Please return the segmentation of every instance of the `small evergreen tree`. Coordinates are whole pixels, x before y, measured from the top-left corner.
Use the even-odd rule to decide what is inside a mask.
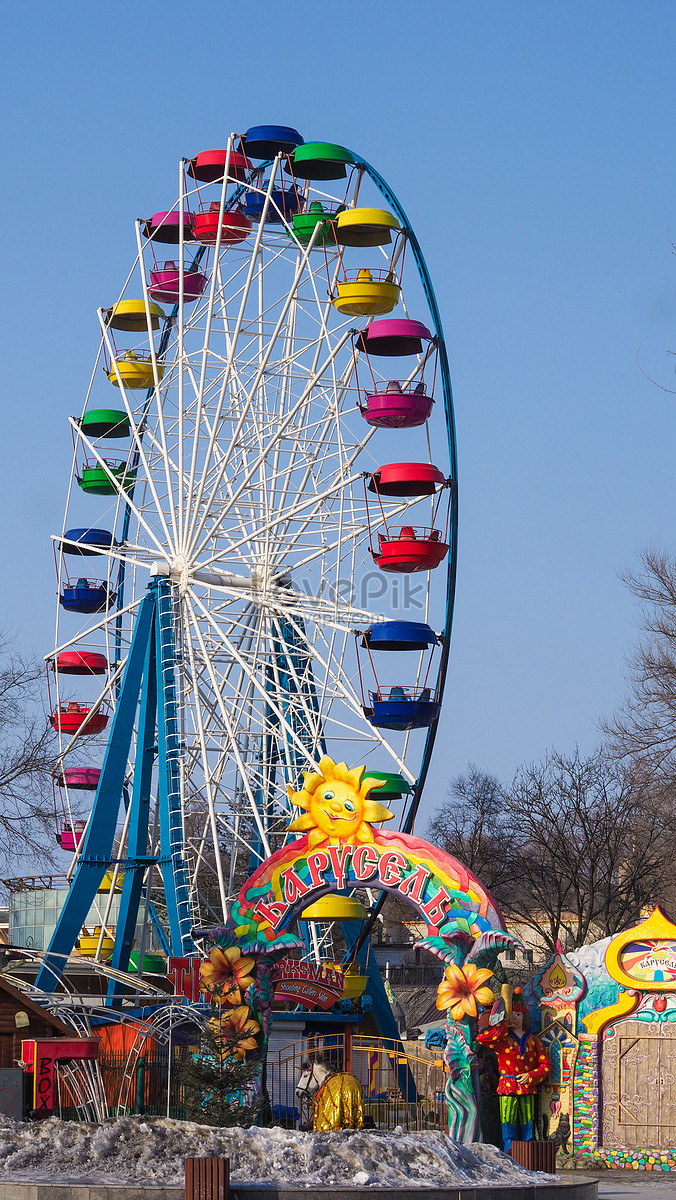
[[[256,1060],[248,1062],[242,1057],[238,1057],[219,1034],[217,1023],[212,1021],[202,1037],[200,1052],[179,1065],[178,1075],[184,1093],[188,1119],[219,1127],[252,1125],[263,1106],[263,1101],[256,1088],[261,1064]]]

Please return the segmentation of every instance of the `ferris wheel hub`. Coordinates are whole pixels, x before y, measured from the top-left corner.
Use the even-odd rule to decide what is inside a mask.
[[[171,564],[169,575],[170,579],[178,585],[180,595],[184,596],[188,588],[190,580],[190,564],[187,556],[183,553],[178,553],[174,558]]]

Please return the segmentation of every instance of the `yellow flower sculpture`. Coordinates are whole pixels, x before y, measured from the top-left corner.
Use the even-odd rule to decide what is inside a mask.
[[[450,1016],[460,1022],[465,1016],[476,1017],[479,1005],[488,1005],[493,1003],[495,997],[492,990],[483,984],[492,976],[492,970],[485,968],[479,968],[469,962],[463,968],[452,964],[446,967],[443,979],[438,988],[436,1003],[437,1008],[443,1011],[450,1009]]]
[[[321,774],[304,772],[304,787],[298,792],[287,786],[290,802],[306,811],[288,827],[293,832],[309,832],[308,842],[310,849],[322,844],[337,845],[344,842],[374,843],[374,835],[369,823],[392,819],[394,814],[382,804],[369,798],[370,790],[384,785],[384,781],[369,779],[362,782],[365,766],[349,769],[345,763],[336,763],[326,755],[319,762]]]
[[[256,1036],[260,1031],[260,1025],[251,1015],[250,1009],[246,1006],[240,1006],[230,1010],[222,1015],[221,1019],[213,1018],[209,1024],[220,1050],[237,1058],[244,1058],[247,1051],[257,1049],[257,1040]]]
[[[251,971],[254,966],[254,957],[243,956],[237,946],[224,949],[216,946],[210,953],[210,961],[200,966],[200,989],[233,1005],[240,1005],[243,994],[254,981]]]

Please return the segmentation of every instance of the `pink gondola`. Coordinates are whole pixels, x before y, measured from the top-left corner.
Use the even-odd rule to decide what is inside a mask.
[[[359,409],[366,422],[375,427],[396,429],[417,427],[425,423],[430,417],[434,401],[432,396],[427,395],[425,384],[420,382],[411,390],[407,390],[397,381],[376,384],[373,390],[366,392],[364,404],[359,403]]]
[[[84,832],[86,822],[79,820],[74,822],[72,827],[67,822],[61,830],[57,830],[56,839],[61,848],[65,851],[74,852],[82,839]]]
[[[72,768],[65,768],[61,773],[56,776],[56,781],[61,787],[65,784],[68,788],[86,791],[96,791],[99,781],[101,773],[100,768],[86,767],[76,767]]]
[[[149,294],[152,299],[160,303],[175,304],[179,302],[180,292],[180,273],[178,264],[171,260],[163,263],[150,273]],[[193,303],[201,296],[207,283],[207,277],[197,270],[191,270],[186,263],[183,280],[183,295],[184,303]]]
[[[142,232],[146,238],[152,238],[154,242],[169,244],[180,244],[181,216],[178,210],[157,212],[142,224]],[[194,242],[194,215],[185,209],[183,215],[183,238],[185,242]]]

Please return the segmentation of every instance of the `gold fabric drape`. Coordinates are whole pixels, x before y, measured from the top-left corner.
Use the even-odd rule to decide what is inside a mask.
[[[364,1125],[364,1107],[362,1087],[358,1079],[352,1074],[344,1073],[332,1076],[323,1084],[313,1101],[313,1128],[315,1132],[324,1132],[345,1129],[362,1129]]]

